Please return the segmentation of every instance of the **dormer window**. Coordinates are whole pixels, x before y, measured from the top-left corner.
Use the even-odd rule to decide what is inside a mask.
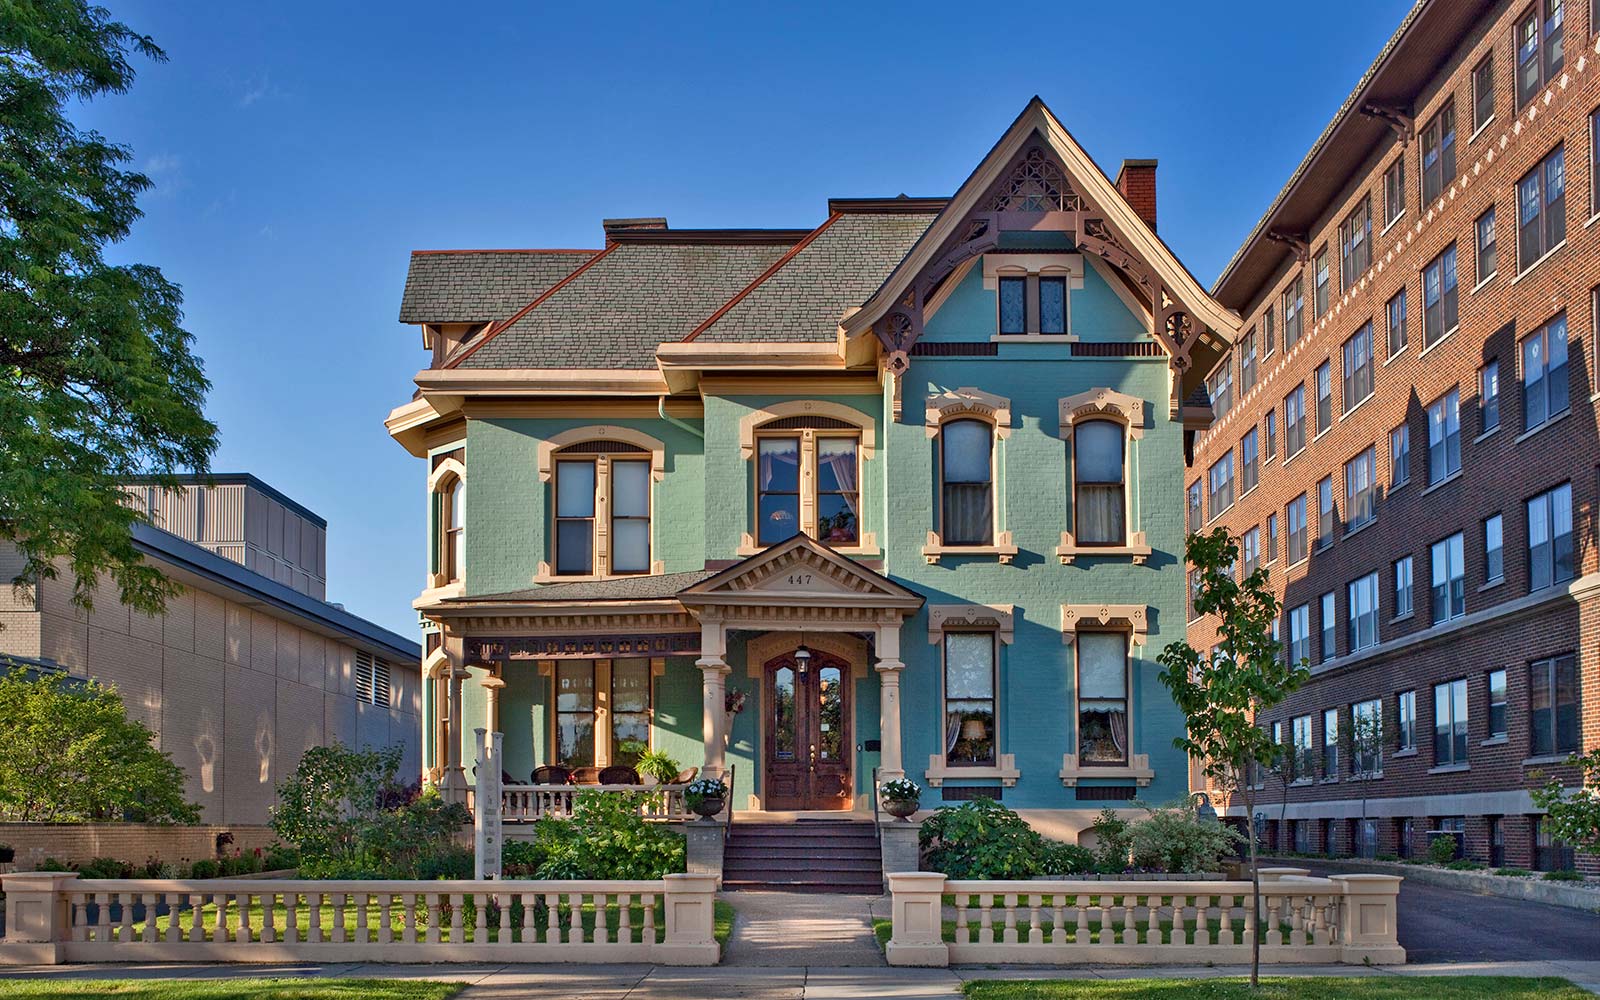
[[[996,338],[1045,337],[1070,337],[1070,291],[1083,288],[1083,259],[1080,254],[991,254],[984,257],[984,286],[995,291],[997,304]]]

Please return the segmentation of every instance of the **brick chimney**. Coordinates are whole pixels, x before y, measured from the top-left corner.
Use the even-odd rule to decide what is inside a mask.
[[[1157,159],[1124,159],[1115,183],[1124,198],[1141,218],[1155,231],[1157,226],[1157,206],[1156,179]]]
[[[603,227],[606,234],[606,245],[610,246],[614,241],[613,234],[644,230],[666,230],[668,227],[666,218],[661,217],[653,218],[629,218],[603,219]]]

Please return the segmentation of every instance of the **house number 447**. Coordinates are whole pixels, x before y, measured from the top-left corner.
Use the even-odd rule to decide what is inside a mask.
[[[813,574],[809,573],[793,573],[788,576],[788,583],[792,586],[805,586],[812,584]]]

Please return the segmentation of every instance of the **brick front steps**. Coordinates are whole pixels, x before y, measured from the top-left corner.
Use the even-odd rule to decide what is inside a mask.
[[[753,889],[872,894],[882,893],[882,868],[880,851],[873,824],[869,821],[831,819],[784,822],[735,821],[730,831],[723,856],[723,888],[729,890]]]

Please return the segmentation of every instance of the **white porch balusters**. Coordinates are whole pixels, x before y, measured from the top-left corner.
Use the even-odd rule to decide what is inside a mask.
[[[725,661],[725,634],[721,620],[707,618],[702,621],[701,657],[695,663],[702,670],[703,688],[703,724],[702,729],[705,757],[702,775],[708,778],[720,778],[726,773],[726,695],[727,677],[732,670]]]
[[[900,676],[905,664],[900,660],[899,627],[897,623],[892,625],[882,625],[877,630],[876,650],[878,658],[875,668],[880,682],[880,752],[879,781],[885,782],[905,777],[903,766],[901,731]]]

